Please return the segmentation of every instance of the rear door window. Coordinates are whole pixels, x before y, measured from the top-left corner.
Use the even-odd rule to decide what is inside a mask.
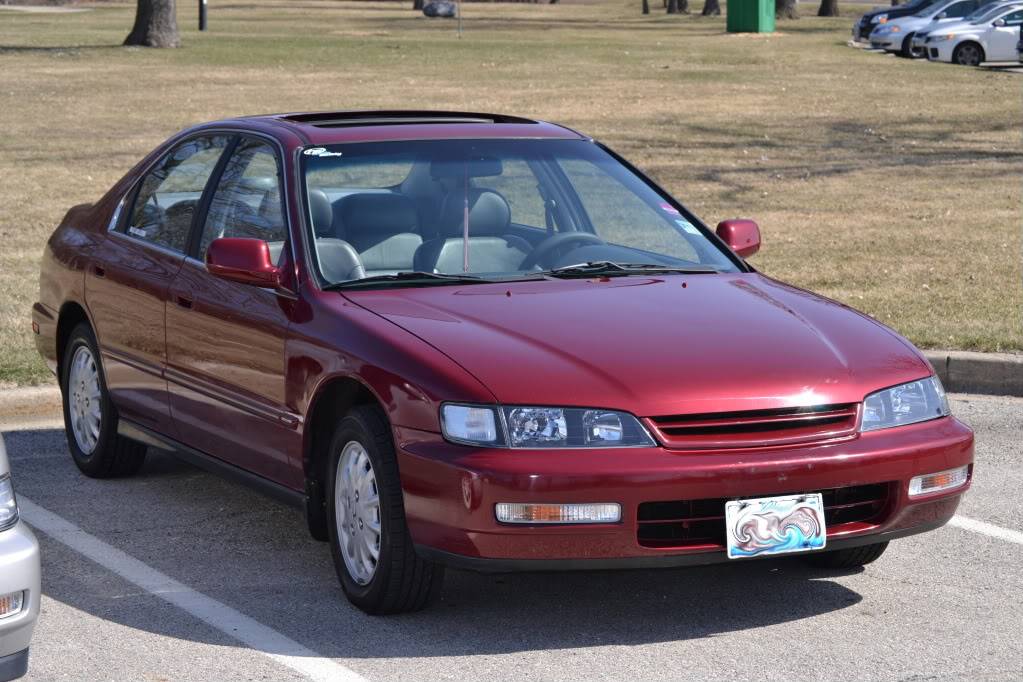
[[[132,237],[175,251],[185,253],[194,216],[204,189],[230,139],[228,136],[216,135],[193,138],[175,147],[144,177],[136,196],[131,215],[125,230]]]

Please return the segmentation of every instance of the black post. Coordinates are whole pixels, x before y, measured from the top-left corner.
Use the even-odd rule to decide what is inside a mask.
[[[199,31],[205,31],[207,27],[207,0],[199,0]]]

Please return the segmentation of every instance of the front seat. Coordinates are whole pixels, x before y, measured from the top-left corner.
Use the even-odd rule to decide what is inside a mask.
[[[337,235],[352,245],[359,254],[367,276],[413,270],[414,254],[423,241],[419,232],[418,215],[413,201],[406,196],[394,193],[362,193],[345,196],[335,203],[335,219],[334,229]]]
[[[321,273],[329,283],[334,283],[364,278],[366,273],[359,255],[349,243],[335,237],[333,207],[326,193],[318,189],[309,189],[308,194],[313,229],[316,235],[315,244]]]
[[[516,272],[532,247],[522,238],[509,234],[510,209],[506,200],[495,191],[481,188],[469,188],[469,267],[471,272]],[[462,189],[448,193],[443,202],[438,224],[440,237],[424,243],[415,253],[415,269],[428,272],[455,273],[463,271],[464,196]]]

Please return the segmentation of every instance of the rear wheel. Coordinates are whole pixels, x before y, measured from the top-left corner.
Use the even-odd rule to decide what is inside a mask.
[[[982,48],[978,43],[968,42],[959,45],[955,49],[952,56],[952,62],[956,64],[967,66],[977,66],[985,60],[984,52]]]
[[[352,410],[337,426],[330,444],[329,457],[327,511],[331,547],[335,568],[345,594],[352,603],[369,614],[378,615],[420,610],[436,598],[443,582],[444,568],[425,561],[416,555],[406,522],[396,458],[390,426],[381,410],[372,406],[361,406]]]
[[[119,435],[117,431],[118,417],[107,393],[94,334],[88,324],[82,323],[72,330],[63,355],[61,382],[65,428],[69,448],[74,462],[85,475],[94,478],[109,478],[132,475],[140,469],[145,460],[146,446]]]
[[[854,568],[866,565],[878,559],[885,552],[889,542],[878,543],[845,549],[821,552],[821,553],[808,554],[803,557],[810,565],[821,568],[838,569],[845,569]]]
[[[925,56],[923,48],[914,48],[912,45],[914,34],[910,33],[903,41],[900,52],[900,56],[914,59],[923,57]]]

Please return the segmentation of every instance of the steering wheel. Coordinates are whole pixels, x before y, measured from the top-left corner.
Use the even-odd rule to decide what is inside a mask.
[[[551,254],[560,248],[570,243],[591,244],[605,244],[606,242],[592,233],[582,232],[565,232],[548,237],[538,244],[526,257],[520,266],[521,270],[529,270],[543,261]]]

